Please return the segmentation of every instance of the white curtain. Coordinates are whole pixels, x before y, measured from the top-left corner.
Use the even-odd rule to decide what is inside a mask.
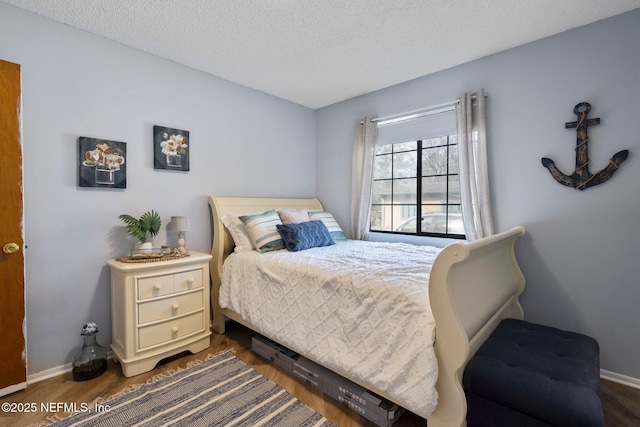
[[[467,92],[460,96],[460,101],[456,107],[457,117],[457,133],[459,149],[459,168],[462,212],[465,232],[468,241],[471,241],[494,234],[492,217],[488,175],[486,141],[485,108],[485,97],[484,88],[478,91],[473,93]]]
[[[352,239],[367,240],[368,238],[370,225],[370,211],[372,196],[373,169],[377,136],[377,127],[376,123],[372,123],[367,116],[363,119],[357,120],[355,126],[352,162],[351,210],[351,235]]]

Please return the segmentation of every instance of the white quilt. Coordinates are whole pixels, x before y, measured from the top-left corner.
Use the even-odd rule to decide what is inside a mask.
[[[432,264],[441,248],[396,243],[368,242],[348,240],[331,246],[295,252],[279,251],[261,254],[255,251],[231,254],[223,265],[220,305],[236,312],[279,342],[339,373],[345,374],[387,393],[405,408],[425,418],[434,410],[437,403],[437,363],[433,347],[435,332],[435,325],[429,302],[428,283]]]

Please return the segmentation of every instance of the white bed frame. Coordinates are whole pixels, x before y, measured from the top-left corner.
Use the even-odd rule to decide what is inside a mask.
[[[514,251],[514,241],[525,233],[524,227],[516,227],[509,231],[469,243],[454,243],[445,248],[438,256],[432,268],[429,283],[430,302],[436,325],[435,351],[438,362],[439,375],[436,385],[439,396],[438,406],[427,419],[429,427],[453,427],[466,426],[466,401],[462,385],[462,376],[465,365],[503,318],[523,318],[523,311],[518,299],[525,286],[525,280],[517,263]],[[268,337],[260,328],[247,322],[237,313],[220,307],[218,301],[222,263],[233,250],[233,240],[223,225],[220,218],[227,213],[239,214],[261,212],[272,209],[323,209],[317,198],[305,199],[279,198],[242,198],[209,196],[213,222],[213,240],[210,270],[212,281],[211,299],[213,312],[213,330],[222,335],[225,331],[225,320],[230,319]],[[359,381],[354,381],[401,406],[404,405],[386,394],[384,390],[377,390]]]

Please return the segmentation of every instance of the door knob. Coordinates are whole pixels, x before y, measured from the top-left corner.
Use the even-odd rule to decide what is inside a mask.
[[[20,249],[19,245],[15,243],[8,243],[3,246],[3,252],[7,254],[12,254],[16,252]]]

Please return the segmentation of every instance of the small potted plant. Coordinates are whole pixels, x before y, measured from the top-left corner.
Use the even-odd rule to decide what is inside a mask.
[[[139,241],[138,249],[151,250],[152,248],[152,242],[147,242],[148,233],[155,237],[159,232],[161,225],[161,219],[159,214],[156,211],[153,210],[145,212],[138,220],[130,215],[124,214],[120,215],[119,217],[126,225],[127,232]]]

